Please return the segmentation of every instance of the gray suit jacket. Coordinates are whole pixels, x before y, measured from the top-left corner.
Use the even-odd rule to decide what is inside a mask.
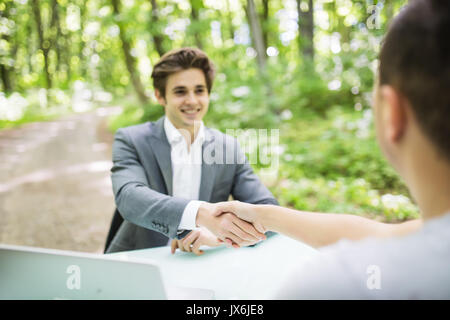
[[[164,130],[164,116],[156,122],[151,122],[120,129],[116,132],[113,150],[112,182],[116,205],[124,220],[106,252],[113,252],[162,246],[168,243],[169,238],[183,238],[190,230],[178,234],[178,228],[184,209],[190,200],[172,196],[172,182],[171,149]],[[202,146],[203,154],[199,200],[213,203],[228,200],[230,193],[235,200],[256,204],[278,204],[271,193],[260,181],[254,173],[240,149],[236,139],[213,129],[205,128],[205,139]]]

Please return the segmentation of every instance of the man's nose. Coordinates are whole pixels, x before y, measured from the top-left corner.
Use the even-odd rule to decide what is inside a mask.
[[[197,100],[196,101],[195,93],[193,92],[189,92],[186,97],[186,101],[185,99],[186,104],[192,105],[190,104],[195,104]]]

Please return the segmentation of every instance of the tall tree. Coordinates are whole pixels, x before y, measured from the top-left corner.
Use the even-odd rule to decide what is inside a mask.
[[[10,49],[4,56],[0,56],[0,76],[2,81],[3,89],[4,93],[11,93],[13,90],[12,76],[11,67],[9,62],[12,57],[12,50]],[[4,10],[0,12],[0,17],[7,21],[11,18],[9,14],[10,9],[10,5],[7,1],[5,4]],[[10,35],[7,33],[1,33],[0,39],[4,40],[11,45]]]
[[[229,1],[231,0],[226,0],[227,10],[227,22],[229,29],[230,39],[234,39],[235,30],[233,25],[232,18],[232,12],[230,8],[230,4]]]
[[[37,66],[33,62],[33,53],[37,50],[35,38],[35,28],[34,24],[33,13],[29,11],[32,9],[28,6],[22,11],[27,14],[22,14],[21,24],[21,28],[24,32],[17,33],[19,43],[21,43],[22,49],[26,54],[26,64],[25,68],[27,69],[30,74],[34,72]],[[23,16],[27,16],[27,19],[24,19]]]
[[[200,35],[198,28],[199,22],[199,10],[202,6],[202,0],[190,0],[191,8],[191,23],[194,27],[193,26],[193,30],[195,41],[195,43],[198,48],[203,49],[203,45],[201,40]]]
[[[165,52],[165,50],[163,46],[163,37],[161,33],[159,31],[159,23],[160,25],[159,16],[159,9],[156,0],[151,0],[152,9],[150,19],[150,25],[151,35],[153,39],[156,51],[157,51],[160,56],[162,56]]]
[[[257,54],[257,60],[259,68],[262,73],[265,73],[266,63],[266,49],[264,43],[263,35],[261,27],[255,5],[253,0],[247,0],[247,6],[245,7],[245,11],[250,25],[252,42],[255,47]]]
[[[280,114],[279,106],[274,104],[274,92],[271,83],[268,79],[266,64],[267,64],[266,48],[263,37],[263,33],[255,5],[254,0],[247,0],[247,4],[245,8],[246,15],[250,25],[252,42],[256,49],[257,55],[258,71],[259,75],[263,80],[266,91],[265,93],[267,106],[265,106],[268,111],[276,114]]]
[[[313,0],[308,0],[308,11],[303,11],[301,7],[301,0],[297,0],[298,21],[299,35],[299,48],[304,58],[308,59],[313,60],[314,56],[314,26],[313,11],[314,9],[313,4]]]
[[[131,54],[131,45],[130,41],[126,38],[126,29],[124,24],[120,16],[120,0],[112,0],[113,10],[119,29],[119,34],[122,45],[122,49],[125,59],[126,66],[129,73],[134,88],[140,101],[144,104],[148,103],[149,99],[145,92],[145,91],[136,68],[136,63],[135,59]]]
[[[345,18],[343,15],[337,13],[340,8],[340,5],[348,5],[337,2],[330,2],[332,3],[328,3],[330,9],[328,11],[330,17],[331,23],[331,28],[332,30],[336,30],[340,35],[340,41],[343,43],[349,43],[351,40],[351,35],[350,31],[351,31],[350,27],[346,26],[344,22]]]
[[[269,47],[268,46],[269,23],[269,0],[262,0],[263,7],[263,11],[261,17],[262,25],[262,29],[264,44],[265,48]]]
[[[60,70],[61,62],[61,48],[60,44],[61,32],[60,22],[59,11],[59,6],[57,0],[52,0],[51,3],[52,11],[52,15],[50,25],[51,38],[55,39],[54,40],[54,46],[56,53],[57,60],[56,61],[56,70],[58,71]]]
[[[49,70],[49,59],[50,41],[45,38],[44,27],[42,21],[39,0],[32,0],[31,4],[38,34],[39,48],[42,52],[44,57],[44,70],[46,81],[46,88],[49,89],[52,87],[52,81],[51,76]]]
[[[58,63],[56,70],[63,70],[65,78],[66,85],[70,84],[72,73],[71,60],[73,47],[78,45],[75,41],[71,41],[71,34],[64,23],[60,23],[67,20],[67,4],[64,4],[60,1],[56,0],[57,2],[57,17],[54,18],[57,29],[56,31],[57,37],[55,41],[55,46],[57,55]]]
[[[11,93],[13,90],[11,76],[11,74],[9,66],[5,63],[1,61],[0,62],[0,74],[2,82],[3,87],[3,91],[6,93]],[[7,59],[5,58],[4,58],[5,60]]]
[[[88,73],[89,63],[86,63],[86,59],[84,59],[85,56],[83,52],[86,47],[86,41],[84,41],[83,36],[82,37],[84,28],[85,30],[86,20],[88,20],[89,19],[88,14],[88,9],[86,5],[82,2],[80,5],[76,5],[80,8],[79,14],[80,22],[79,21],[80,27],[79,37],[78,44],[78,56],[81,57],[79,65],[79,73],[80,71],[82,77],[84,78],[86,77]]]

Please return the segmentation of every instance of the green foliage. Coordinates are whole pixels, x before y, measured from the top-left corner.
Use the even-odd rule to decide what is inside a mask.
[[[158,49],[165,51],[183,46],[201,46],[217,66],[217,74],[205,123],[224,132],[228,129],[279,129],[282,150],[277,177],[270,187],[282,204],[305,210],[362,214],[389,221],[401,220],[418,216],[417,207],[411,203],[406,186],[383,158],[375,140],[370,111],[371,93],[381,39],[392,17],[405,4],[406,0],[380,1],[335,1],[315,2],[314,62],[302,56],[299,45],[296,1],[270,1],[266,17],[260,0],[255,2],[267,45],[267,62],[265,68],[259,67],[242,1],[187,1],[145,0],[119,1],[118,12],[114,12],[112,2],[96,0],[0,1],[0,64],[1,70],[0,129],[31,121],[47,119],[75,110],[71,98],[76,81],[107,91],[116,97],[114,104],[122,106],[122,113],[110,118],[110,130],[160,118],[164,110],[152,100],[143,105],[132,93],[136,81],[140,81],[146,95],[152,95],[151,77],[152,66],[161,58]],[[48,101],[44,103],[38,89],[46,86],[45,53],[48,53],[48,71],[54,87],[45,94]],[[39,5],[44,40],[43,49],[40,45],[34,3]],[[262,176],[267,167],[259,159],[254,168]],[[19,96],[24,97],[28,103],[16,105],[10,102]],[[161,39],[161,48],[156,48],[156,39]],[[16,114],[10,115],[13,108],[18,108]],[[252,152],[259,153],[260,146]],[[130,54],[127,61],[124,53]],[[132,73],[137,75],[132,82]]]
[[[394,170],[386,163],[376,143],[372,125],[369,126],[370,116],[370,109],[359,113],[350,112],[340,107],[335,107],[327,113],[326,119],[318,117],[308,116],[302,119],[296,119],[283,126],[280,135],[280,143],[285,147],[285,151],[280,160],[278,184],[272,190],[282,204],[293,206],[298,209],[312,211],[344,213],[352,213],[375,217],[387,221],[395,221],[419,217],[418,208],[409,200],[398,195],[409,195],[406,187]]]
[[[164,108],[156,103],[150,103],[144,106],[140,105],[136,98],[132,96],[117,100],[114,102],[122,106],[122,112],[109,118],[108,125],[109,129],[114,133],[117,129],[142,123],[149,121],[155,121],[164,115]]]
[[[290,179],[283,181],[271,190],[282,206],[289,206],[301,210],[316,212],[341,213],[351,213],[376,219],[380,221],[395,222],[418,218],[420,215],[416,206],[407,198],[403,196],[388,194],[381,196],[378,190],[372,188],[364,179],[342,178],[335,180],[328,180],[319,177],[311,179],[305,178],[297,180]]]

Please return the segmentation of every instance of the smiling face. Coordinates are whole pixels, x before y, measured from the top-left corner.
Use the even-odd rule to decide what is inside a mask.
[[[170,75],[167,80],[164,98],[159,91],[155,89],[155,94],[159,103],[165,107],[165,114],[177,129],[184,129],[193,132],[195,122],[201,121],[207,112],[209,103],[209,97],[205,77],[201,69],[193,68],[180,71]]]

